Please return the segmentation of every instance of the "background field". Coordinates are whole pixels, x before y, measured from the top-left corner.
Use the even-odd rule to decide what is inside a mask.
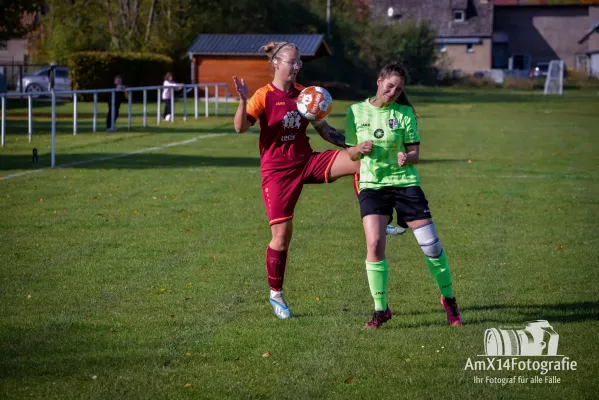
[[[450,329],[438,301],[438,292],[425,266],[421,252],[411,233],[389,239],[391,321],[376,332],[361,330],[373,309],[364,267],[365,247],[358,206],[349,177],[330,185],[306,187],[295,213],[295,228],[286,279],[286,295],[296,319],[277,321],[268,302],[263,258],[270,235],[261,199],[256,130],[244,135],[234,134],[231,116],[155,125],[155,110],[150,110],[150,128],[141,128],[141,108],[136,105],[133,131],[126,131],[126,105],[122,109],[119,133],[91,133],[90,105],[82,105],[81,133],[73,137],[70,104],[60,106],[56,163],[66,167],[13,176],[49,166],[48,103],[37,103],[34,141],[27,143],[25,108],[15,102],[8,110],[7,145],[0,150],[0,332],[0,392],[3,398],[294,398],[594,398],[599,388],[599,297],[596,280],[599,257],[599,157],[599,96],[590,92],[567,92],[563,99],[496,91],[471,93],[418,88],[412,98],[421,117],[421,179],[453,271],[454,284],[466,325]],[[482,360],[484,331],[490,327],[519,326],[532,319],[548,319],[560,336],[558,352],[578,362],[577,371],[548,373],[561,379],[560,384],[474,384],[474,377],[538,376],[535,372],[465,370],[467,359]],[[330,123],[342,129],[347,102],[337,101]],[[312,132],[312,144],[318,151],[331,147]],[[30,162],[33,146],[40,151],[40,164]],[[100,127],[107,107],[102,103]]]

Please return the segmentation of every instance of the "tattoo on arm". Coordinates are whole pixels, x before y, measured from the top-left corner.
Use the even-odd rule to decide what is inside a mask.
[[[327,125],[326,127],[320,134],[323,139],[339,147],[343,148],[347,148],[347,145],[345,143],[345,136],[334,128]]]

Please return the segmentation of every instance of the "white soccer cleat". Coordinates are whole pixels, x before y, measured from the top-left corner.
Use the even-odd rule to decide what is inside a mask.
[[[287,304],[282,292],[276,292],[275,294],[271,294],[269,300],[273,308],[273,310],[276,316],[281,319],[287,319],[292,317],[291,312]]]
[[[406,231],[406,229],[402,227],[398,226],[388,225],[386,227],[386,234],[390,236],[398,236],[404,234]]]

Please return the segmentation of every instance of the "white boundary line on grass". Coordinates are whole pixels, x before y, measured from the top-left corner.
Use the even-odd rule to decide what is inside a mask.
[[[227,135],[227,133],[220,133],[218,134],[214,134],[202,135],[194,138],[179,142],[175,142],[160,146],[138,150],[133,152],[112,156],[103,157],[89,160],[85,160],[73,162],[56,166],[54,169],[69,167],[73,166],[98,162],[115,159],[122,158],[129,156],[163,149],[167,148],[191,143],[201,139],[222,136]],[[31,170],[4,176],[0,176],[0,181],[2,181],[30,174],[37,173],[52,169],[49,167]]]

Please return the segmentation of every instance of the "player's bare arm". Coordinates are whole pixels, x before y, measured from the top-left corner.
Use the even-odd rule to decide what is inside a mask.
[[[402,167],[408,164],[417,164],[419,160],[419,145],[406,145],[406,153],[402,152],[398,153],[398,163],[400,167]]]
[[[328,142],[342,148],[346,148],[345,140],[345,136],[337,130],[329,125],[324,119],[319,121],[311,121],[312,126],[314,127],[322,138]]]
[[[235,76],[233,78],[235,86],[240,98],[240,102],[235,114],[234,121],[234,126],[237,133],[244,133],[251,127],[251,123],[247,119],[247,114],[246,110],[248,99],[248,89],[243,78],[239,79]]]

